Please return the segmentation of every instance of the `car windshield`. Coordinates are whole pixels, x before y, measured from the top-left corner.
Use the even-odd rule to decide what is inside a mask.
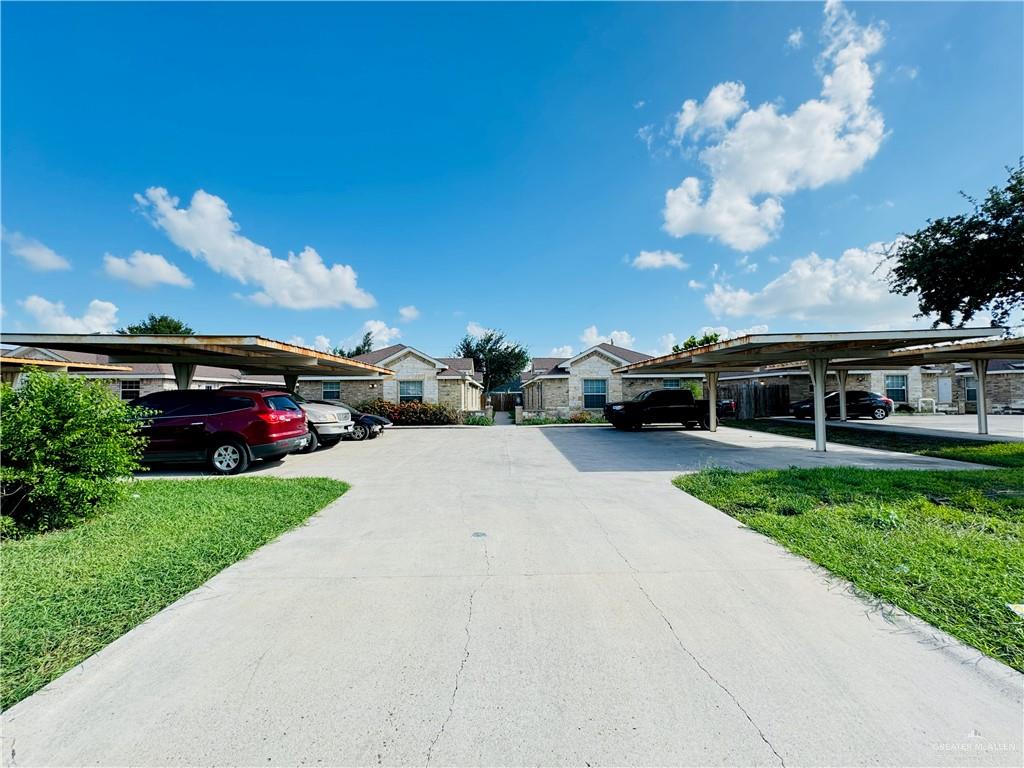
[[[300,395],[296,393],[292,392],[293,393],[289,393],[291,398],[295,403],[300,404],[305,404],[310,402]]]
[[[290,411],[299,410],[299,408],[290,396],[276,395],[274,396],[270,396],[265,398],[268,407],[274,410],[285,410]]]
[[[634,399],[634,401],[641,401],[646,399],[650,397],[656,390],[645,390],[637,395]]]

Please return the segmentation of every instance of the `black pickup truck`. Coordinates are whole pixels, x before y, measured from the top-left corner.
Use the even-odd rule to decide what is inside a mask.
[[[604,417],[616,428],[622,430],[640,430],[645,424],[662,423],[670,423],[681,424],[688,428],[698,426],[705,429],[709,429],[709,400],[695,400],[693,393],[688,389],[655,389],[643,391],[632,400],[610,403],[604,407]]]

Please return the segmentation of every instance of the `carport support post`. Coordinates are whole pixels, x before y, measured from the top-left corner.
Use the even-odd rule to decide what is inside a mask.
[[[709,431],[716,432],[718,420],[717,415],[717,393],[719,376],[719,372],[707,372],[709,395]]]
[[[172,367],[175,379],[177,389],[181,390],[185,390],[189,389],[193,379],[196,367],[196,364],[178,363],[172,363]]]
[[[826,421],[825,402],[826,372],[829,360],[825,359],[811,359],[808,364],[813,383],[815,451],[826,452]]]
[[[839,386],[838,392],[839,402],[839,412],[840,420],[844,422],[848,421],[847,413],[846,390],[849,370],[844,369],[836,370]]]
[[[295,392],[297,387],[298,375],[296,374],[284,374],[285,389],[289,392]]]
[[[987,371],[988,359],[975,359],[971,361],[972,370],[977,382],[977,402],[978,434],[988,434],[987,413],[987,397],[986,393]]]

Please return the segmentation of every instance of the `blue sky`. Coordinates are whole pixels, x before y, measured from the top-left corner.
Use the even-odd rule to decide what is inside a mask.
[[[611,338],[643,351],[659,350],[705,326],[776,331],[909,326],[914,304],[887,294],[874,271],[879,246],[935,217],[963,210],[958,190],[981,194],[1024,152],[1024,7],[1020,3],[776,4],[50,4],[2,4],[3,323],[6,330],[94,331],[138,321],[149,312],[174,314],[204,333],[251,333],[315,343],[351,341],[372,328],[380,345],[400,341],[445,355],[468,328],[500,328],[541,356]]]

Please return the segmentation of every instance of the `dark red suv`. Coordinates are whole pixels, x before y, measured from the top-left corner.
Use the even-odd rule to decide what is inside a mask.
[[[149,439],[144,456],[145,462],[206,462],[214,473],[228,475],[243,472],[253,459],[277,459],[304,445],[309,438],[305,413],[285,392],[236,390],[168,390],[136,398],[131,404],[156,412],[145,420],[141,433]]]

